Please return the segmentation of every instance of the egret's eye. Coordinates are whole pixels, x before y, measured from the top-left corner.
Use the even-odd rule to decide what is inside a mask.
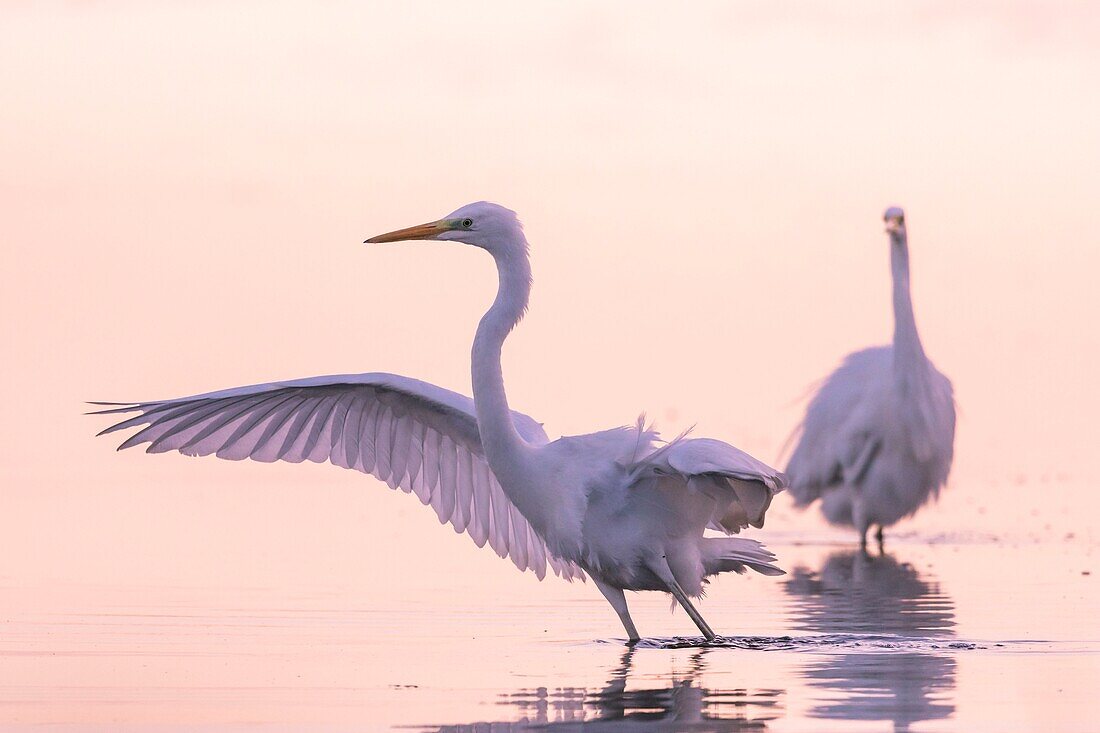
[[[466,218],[460,222],[461,226],[465,229],[469,229],[472,227],[473,223],[472,219]]]

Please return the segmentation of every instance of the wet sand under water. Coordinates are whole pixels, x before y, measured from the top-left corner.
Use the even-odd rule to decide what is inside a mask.
[[[934,730],[955,731],[1094,730],[1100,715],[1099,555],[1091,541],[1067,538],[1046,542],[900,536],[879,556],[862,556],[836,535],[808,545],[781,534],[769,540],[789,572],[784,578],[726,577],[714,585],[700,610],[724,637],[709,645],[691,634],[689,622],[660,595],[633,596],[631,602],[641,632],[653,634],[631,648],[622,642],[616,620],[593,587],[550,581],[518,594],[507,588],[494,598],[462,577],[382,602],[338,588],[282,589],[11,587],[0,588],[0,727],[4,730],[189,730],[457,731],[570,730],[584,723],[594,730],[723,731]]]

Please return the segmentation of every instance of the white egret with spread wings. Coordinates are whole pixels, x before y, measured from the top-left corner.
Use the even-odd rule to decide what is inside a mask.
[[[884,528],[915,512],[937,494],[948,478],[952,461],[955,424],[955,409],[951,382],[928,360],[918,335],[910,292],[909,250],[904,210],[892,206],[884,214],[890,245],[895,327],[892,345],[875,347],[854,352],[829,376],[809,404],[797,444],[788,463],[787,471],[796,505],[807,506],[821,497],[823,513],[831,523],[855,527],[865,548],[868,528],[877,524],[877,540],[882,543]]]
[[[639,420],[637,425],[550,441],[538,422],[509,408],[501,370],[502,343],[526,311],[531,283],[527,241],[514,211],[483,201],[462,207],[441,220],[373,237],[367,243],[432,240],[463,242],[486,250],[495,260],[500,281],[496,298],[478,325],[472,351],[473,399],[418,380],[382,373],[321,377],[257,385],[172,400],[112,405],[104,413],[139,412],[103,432],[145,426],[121,444],[120,449],[148,442],[148,453],[171,451],[236,459],[328,462],[365,472],[430,504],[440,519],[542,579],[548,565],[567,580],[589,575],[617,613],[631,639],[639,638],[623,590],[670,591],[708,640],[716,636],[692,604],[709,576],[729,571],[781,574],[771,553],[753,539],[703,536],[707,527],[730,535],[750,526],[761,527],[774,493],[785,487],[784,475],[732,446],[716,440],[679,438],[665,444]]]

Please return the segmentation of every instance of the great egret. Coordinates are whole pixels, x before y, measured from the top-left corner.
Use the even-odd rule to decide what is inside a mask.
[[[458,241],[484,249],[495,259],[499,280],[497,297],[479,323],[472,348],[473,399],[415,379],[382,373],[322,377],[257,385],[166,401],[113,404],[101,413],[140,412],[103,432],[148,425],[121,444],[120,449],[149,442],[148,452],[169,452],[239,459],[329,462],[368,473],[431,504],[440,519],[511,560],[520,570],[531,569],[542,579],[547,564],[568,580],[587,572],[615,610],[632,641],[639,637],[627,607],[623,589],[670,591],[708,640],[716,637],[688,598],[700,596],[708,576],[750,568],[765,575],[782,574],[770,552],[753,539],[703,536],[707,527],[731,534],[748,526],[761,527],[774,493],[786,487],[782,474],[734,447],[716,440],[679,438],[663,445],[644,424],[549,441],[539,422],[509,409],[500,362],[502,343],[526,311],[531,283],[528,243],[515,213],[494,203],[480,202],[464,206],[443,219],[367,239],[372,243],[418,240]]]
[[[949,476],[953,453],[955,414],[952,384],[926,357],[917,331],[910,293],[909,256],[905,218],[902,208],[892,207],[883,214],[890,240],[895,324],[893,345],[865,349],[849,355],[838,369],[831,374],[809,404],[801,429],[801,436],[786,468],[796,505],[807,506],[820,496],[824,515],[831,523],[855,527],[865,549],[870,525],[878,525],[877,538],[881,545],[883,528],[915,512],[932,497],[936,497]]]

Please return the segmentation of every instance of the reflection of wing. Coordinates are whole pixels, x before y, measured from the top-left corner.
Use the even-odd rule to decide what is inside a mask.
[[[156,453],[175,450],[188,455],[211,455],[233,460],[328,462],[367,473],[430,504],[442,522],[449,522],[457,532],[465,532],[481,547],[487,542],[502,557],[509,557],[520,570],[531,569],[542,579],[547,563],[564,578],[582,577],[579,567],[550,555],[542,539],[507,498],[484,458],[472,399],[427,383],[395,375],[378,373],[322,377],[256,385],[172,400],[124,404],[100,413],[140,413],[102,432],[145,426],[121,444],[120,449],[148,443],[147,452]],[[530,443],[546,443],[546,436],[540,425],[526,415],[512,413],[517,430]]]
[[[884,379],[888,380],[892,366],[892,347],[875,347],[852,353],[829,377],[811,400],[804,420],[798,431],[799,439],[786,468],[791,481],[791,492],[798,506],[808,505],[846,477],[850,482],[854,474],[864,475],[877,450],[866,427],[872,424],[870,412],[875,409],[875,397]]]

